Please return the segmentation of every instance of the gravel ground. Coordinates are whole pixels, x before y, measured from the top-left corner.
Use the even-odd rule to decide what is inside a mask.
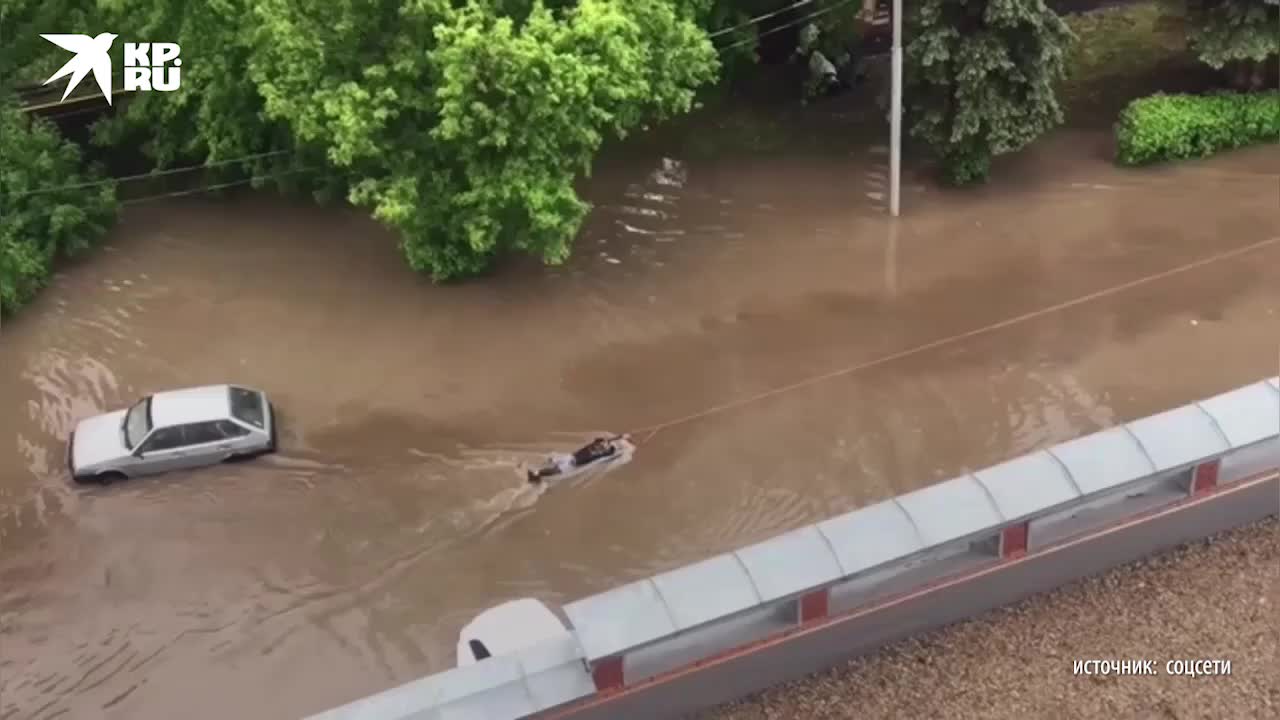
[[[1280,718],[1280,523],[1273,519],[1195,543],[890,647],[821,674],[774,688],[703,715],[704,720],[797,720],[907,718],[923,720],[939,718],[1045,720],[1096,718],[1160,720]],[[1074,676],[1073,659],[1153,659],[1160,676]],[[1163,674],[1166,660],[1215,659],[1231,661],[1231,676],[1184,677]]]

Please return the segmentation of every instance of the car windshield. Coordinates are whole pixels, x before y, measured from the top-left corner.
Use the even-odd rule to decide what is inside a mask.
[[[127,449],[132,450],[143,440],[152,428],[150,414],[150,397],[140,401],[130,408],[126,415],[124,423],[124,438]]]
[[[239,420],[260,428],[264,428],[265,417],[263,401],[261,394],[255,391],[237,387],[230,387],[230,402],[232,415]]]

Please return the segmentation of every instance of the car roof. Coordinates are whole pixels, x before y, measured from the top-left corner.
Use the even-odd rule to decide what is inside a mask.
[[[493,656],[508,654],[548,639],[568,634],[569,630],[559,618],[540,601],[530,598],[524,598],[507,602],[481,613],[460,631],[459,644],[464,645],[473,639],[481,641]]]
[[[151,420],[154,427],[162,427],[229,418],[230,414],[230,385],[223,384],[197,387],[154,393],[151,397]]]

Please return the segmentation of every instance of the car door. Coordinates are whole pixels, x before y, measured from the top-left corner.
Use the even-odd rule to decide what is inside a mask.
[[[198,467],[220,463],[234,453],[220,429],[216,421],[209,421],[190,424],[183,426],[184,442],[182,457],[179,467],[187,468]]]
[[[140,445],[135,460],[130,469],[134,475],[146,475],[166,472],[182,467],[187,458],[185,452],[185,439],[182,425],[156,428]]]
[[[234,454],[240,454],[252,452],[260,449],[261,442],[256,439],[249,429],[242,426],[231,420],[224,420],[216,422],[217,430],[222,439],[221,444]]]

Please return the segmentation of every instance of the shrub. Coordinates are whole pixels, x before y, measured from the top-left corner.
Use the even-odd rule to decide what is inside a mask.
[[[1117,127],[1117,160],[1124,165],[1140,165],[1154,162],[1202,157],[1221,151],[1253,144],[1280,141],[1280,92],[1243,94],[1227,93],[1200,96],[1159,94],[1133,101],[1121,114]]]

